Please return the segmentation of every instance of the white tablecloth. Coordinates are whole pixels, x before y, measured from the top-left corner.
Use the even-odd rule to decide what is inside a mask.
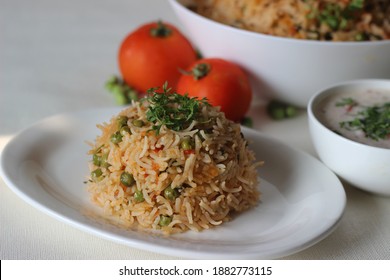
[[[119,44],[126,34],[142,23],[162,19],[181,26],[166,1],[150,0],[127,1],[123,0],[108,1],[100,0],[37,0],[33,1],[13,0],[0,0],[0,151],[15,133],[41,119],[54,114],[96,107],[113,106],[114,100],[104,89],[104,84],[108,77],[118,73],[116,57]],[[1,178],[0,181],[0,259],[173,259],[173,257],[131,248],[108,241],[81,231],[48,216],[24,202],[9,189]],[[302,252],[286,257],[288,259],[390,259],[390,198],[376,196],[345,185],[348,200],[345,214],[338,228],[327,238]],[[305,112],[295,119],[276,122],[267,118],[263,107],[254,102],[249,115],[254,118],[255,128],[316,156],[307,131],[307,118]]]

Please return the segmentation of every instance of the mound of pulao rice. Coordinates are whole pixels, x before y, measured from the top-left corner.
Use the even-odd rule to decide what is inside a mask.
[[[223,113],[205,101],[173,93],[163,87],[163,92],[157,92],[154,88],[145,99],[136,102],[112,118],[110,122],[98,125],[102,132],[95,140],[89,153],[92,158],[89,164],[91,174],[87,184],[93,202],[102,207],[107,215],[130,227],[135,226],[150,229],[158,229],[166,233],[176,233],[190,230],[199,231],[219,225],[231,219],[233,214],[246,210],[256,205],[259,199],[257,167],[263,163],[255,161],[254,153],[248,149],[248,144],[240,130],[240,126],[226,119]]]
[[[359,41],[386,40],[390,39],[390,0],[384,0],[264,0],[193,0],[190,8],[194,9],[197,13],[222,23],[240,28],[265,34],[291,38],[334,41]]]

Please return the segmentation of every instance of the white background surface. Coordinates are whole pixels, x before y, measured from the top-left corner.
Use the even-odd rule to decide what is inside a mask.
[[[86,0],[51,1],[47,0],[0,0],[0,150],[15,133],[41,119],[54,114],[96,107],[106,107],[114,104],[113,98],[104,90],[104,83],[113,74],[118,74],[116,61],[117,49],[125,35],[141,24],[159,19],[169,21],[181,27],[166,1]],[[134,249],[105,240],[80,231],[58,221],[28,205],[7,188],[4,182],[0,178],[0,259],[173,259],[173,257]],[[376,196],[345,185],[348,200],[345,214],[338,228],[323,241],[299,253],[286,257],[286,259],[390,259],[390,198]],[[255,128],[316,156],[308,134],[306,113],[302,112],[300,116],[291,120],[275,122],[268,119],[261,104],[254,102],[249,115],[254,119]]]

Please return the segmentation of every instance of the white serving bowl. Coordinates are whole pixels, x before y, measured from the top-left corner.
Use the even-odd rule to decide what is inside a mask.
[[[180,0],[168,0],[187,33],[189,38],[205,57],[218,57],[228,59],[241,65],[249,74],[254,92],[259,96],[276,99],[305,108],[312,94],[325,86],[347,80],[373,78],[390,79],[390,40],[366,42],[332,42],[292,39],[261,34],[232,27],[209,19],[199,15],[184,6]]]
[[[353,141],[346,138],[336,133],[330,129],[321,121],[320,112],[326,99],[347,91],[352,94],[361,91],[367,92],[369,90],[385,90],[390,92],[390,80],[380,80],[370,79],[368,80],[361,80],[349,81],[335,85],[319,91],[310,99],[307,110],[308,114],[309,130],[315,148],[321,161],[326,165],[340,177],[352,185],[366,191],[382,195],[390,196],[390,149],[375,147]]]

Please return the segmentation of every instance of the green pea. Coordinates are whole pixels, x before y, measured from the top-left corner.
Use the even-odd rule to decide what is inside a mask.
[[[125,126],[127,125],[128,117],[124,116],[120,116],[117,118],[118,128],[119,129],[120,129]]]
[[[124,136],[127,134],[131,134],[131,131],[129,127],[128,126],[124,126],[120,128],[120,133],[123,137]]]
[[[124,185],[128,187],[134,184],[135,182],[133,175],[125,171],[121,174],[120,178],[120,182]]]
[[[326,20],[326,22],[330,28],[331,27],[333,30],[337,30],[339,26],[339,19],[338,21],[337,17],[333,16],[329,16]]]
[[[136,127],[140,127],[144,126],[144,122],[143,121],[139,119],[136,119],[132,121],[132,124]]]
[[[369,40],[369,35],[365,32],[359,32],[361,33],[357,33],[355,36],[355,40],[358,41],[365,41]]]
[[[102,164],[99,166],[106,168],[107,168],[111,165],[107,162],[108,157],[108,153],[106,153],[102,155],[101,158],[100,164]]]
[[[112,143],[117,144],[121,142],[122,140],[122,134],[121,136],[120,131],[115,132],[114,134],[112,134],[110,139]]]
[[[143,202],[145,200],[143,194],[141,190],[137,190],[134,194],[134,200],[137,202]]]
[[[191,139],[189,137],[185,137],[182,141],[181,144],[181,148],[184,150],[189,150],[193,149],[193,145]]]
[[[348,23],[348,20],[345,18],[341,18],[340,21],[339,25],[339,29],[341,29],[341,30],[346,28]]]
[[[172,217],[163,215],[160,215],[159,225],[163,227],[164,226],[168,226],[172,221]]]
[[[268,104],[267,109],[268,113],[271,117],[272,118],[276,120],[279,120],[287,118],[291,118],[297,116],[298,112],[297,108],[289,104],[277,101],[272,101]]]
[[[97,166],[101,166],[102,156],[95,154],[93,154],[93,164]]]
[[[298,113],[296,108],[292,106],[287,106],[285,110],[285,114],[287,118],[295,117],[297,114]]]
[[[98,182],[102,180],[103,178],[102,174],[103,176],[103,174],[102,170],[99,168],[91,172],[91,177],[93,181]]]
[[[173,201],[180,195],[179,192],[177,188],[173,188],[170,186],[164,189],[164,196],[165,198],[170,200]]]

